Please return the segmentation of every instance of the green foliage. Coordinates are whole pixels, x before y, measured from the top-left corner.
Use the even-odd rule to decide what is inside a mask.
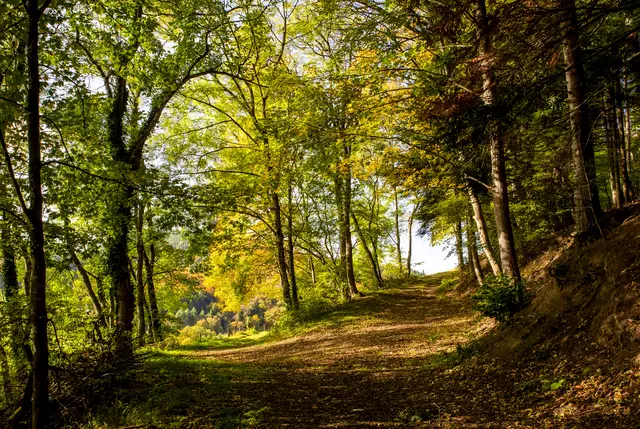
[[[508,321],[515,313],[524,307],[525,301],[524,286],[522,282],[514,282],[511,278],[504,276],[488,276],[472,298],[475,301],[474,308],[479,311],[484,315],[495,319],[500,322]]]
[[[459,281],[458,277],[446,277],[441,280],[441,284],[436,289],[439,294],[443,294],[448,292],[452,290],[458,285]]]

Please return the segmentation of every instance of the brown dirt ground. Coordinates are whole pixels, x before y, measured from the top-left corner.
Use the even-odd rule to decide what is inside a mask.
[[[212,418],[201,415],[203,411],[223,408],[232,402],[234,407],[243,410],[259,410],[255,425],[268,428],[346,428],[399,427],[468,428],[640,428],[638,401],[640,374],[637,366],[613,364],[602,351],[590,348],[588,357],[558,352],[548,345],[541,349],[532,351],[527,359],[515,361],[491,359],[477,348],[478,341],[493,329],[493,323],[473,312],[469,298],[455,293],[439,296],[435,289],[440,280],[436,277],[401,288],[375,293],[347,304],[328,316],[328,325],[282,341],[226,350],[204,350],[185,354],[184,358],[212,361],[215,368],[223,368],[229,378],[212,395],[196,400],[195,408],[187,411],[189,427],[215,427]]]

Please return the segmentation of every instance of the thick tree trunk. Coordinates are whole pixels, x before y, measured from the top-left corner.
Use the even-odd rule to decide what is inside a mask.
[[[138,325],[138,330],[137,334],[138,338],[138,345],[142,347],[145,343],[146,326],[145,311],[145,289],[144,291],[145,281],[143,272],[144,266],[144,242],[143,238],[144,216],[144,205],[142,201],[138,201],[137,209],[136,228],[137,241],[136,242],[137,258],[136,269],[137,297]]]
[[[494,112],[489,119],[490,141],[490,149],[492,172],[494,210],[502,270],[503,274],[517,281],[521,280],[516,254],[509,206],[505,164],[504,145],[500,121]],[[479,54],[482,59],[481,65],[482,69],[483,89],[482,97],[485,105],[493,107],[496,97],[496,84],[492,69],[492,54],[485,0],[477,0],[476,16],[478,29],[477,35],[479,44]]]
[[[43,12],[37,0],[26,0],[25,5],[28,17],[27,65],[28,71],[27,109],[28,113],[27,122],[28,145],[29,153],[28,166],[30,206],[27,215],[29,222],[30,250],[33,261],[33,272],[30,290],[31,320],[33,328],[33,357],[32,368],[33,372],[32,425],[34,429],[47,427],[49,417],[49,377],[48,370],[49,362],[48,335],[47,330],[48,318],[46,300],[46,264],[44,248],[43,207],[42,181],[41,176],[42,166],[40,132],[40,86],[39,63],[39,23]]]
[[[288,224],[288,248],[289,270],[291,291],[293,308],[298,310],[299,306],[299,301],[295,269],[295,260],[293,234],[293,192],[291,183],[289,183],[288,192],[288,198],[289,208],[287,220]]]
[[[67,245],[67,250],[70,256],[73,263],[76,267],[80,274],[95,311],[96,315],[101,326],[106,327],[107,325],[104,315],[101,302],[99,300],[93,289],[90,278],[88,274],[72,246],[69,242]]]
[[[376,281],[376,286],[380,289],[384,288],[384,283],[380,273],[373,255],[366,241],[357,219],[354,213],[351,213],[351,215],[354,227],[360,241],[362,247],[366,254],[371,266],[374,277]]]
[[[467,185],[467,189],[474,215],[473,216],[480,238],[482,249],[488,261],[494,275],[497,276],[503,275],[501,269],[494,255],[488,234],[486,223],[480,202],[472,184],[468,183]]]
[[[133,323],[135,308],[135,303],[133,287],[129,270],[128,250],[128,241],[129,227],[132,216],[131,202],[134,195],[133,189],[127,185],[118,188],[114,203],[114,223],[107,249],[107,265],[115,302],[113,307],[116,314],[116,330],[117,353],[122,360],[131,357],[133,352],[132,339]],[[127,95],[126,80],[118,75],[116,79],[115,92],[108,125],[109,129],[109,143],[113,161],[121,165],[130,167],[130,159],[125,146],[124,137],[124,127],[123,123],[127,105]]]
[[[276,192],[271,192],[272,205],[272,209],[274,213],[274,224],[276,243],[276,247],[279,270],[283,292],[283,298],[287,307],[291,308],[293,304],[292,302],[290,285],[287,271],[286,254],[284,244],[284,237],[282,223],[282,215],[279,197]]]
[[[564,38],[563,49],[565,64],[571,134],[571,146],[574,182],[574,219],[576,226],[576,232],[580,234],[590,231],[597,223],[596,218],[601,214],[601,210],[596,178],[595,159],[593,141],[591,137],[591,127],[585,95],[585,82],[575,7],[575,0],[560,0],[560,5],[566,15],[566,19],[564,23],[566,33]]]
[[[149,255],[145,252],[142,253],[145,261],[147,281],[147,289],[149,297],[149,301],[151,325],[155,341],[162,341],[161,325],[154,281],[154,274],[156,254],[154,243],[149,244]]]

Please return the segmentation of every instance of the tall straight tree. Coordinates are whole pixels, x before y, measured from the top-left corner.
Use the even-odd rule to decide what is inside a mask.
[[[520,276],[511,221],[505,163],[504,143],[500,118],[496,117],[495,108],[491,109],[495,105],[496,95],[496,82],[493,70],[493,56],[490,31],[485,0],[477,0],[476,4],[475,19],[476,17],[478,51],[482,75],[482,83],[483,87],[482,96],[484,103],[490,109],[488,123],[493,187],[492,186],[494,210],[502,270],[503,274],[512,278],[516,281],[520,281]]]
[[[41,139],[40,130],[40,93],[41,89],[40,70],[40,55],[39,46],[41,18],[52,0],[46,0],[41,6],[37,0],[27,0],[24,4],[28,16],[27,53],[28,84],[27,97],[28,172],[29,180],[29,195],[30,205],[27,210],[22,197],[21,202],[29,223],[30,251],[33,267],[30,290],[31,321],[33,330],[33,361],[31,362],[33,375],[32,414],[32,428],[37,429],[48,427],[49,418],[49,355],[47,325],[48,321],[46,294],[46,268],[43,211]]]
[[[575,0],[560,0],[561,11],[564,15],[564,34],[563,49],[571,134],[571,147],[574,187],[574,204],[573,213],[577,234],[586,232],[596,225],[596,218],[600,215],[601,210],[596,178],[596,170],[594,149],[591,126],[586,96],[584,69],[581,52],[578,21],[576,11]]]

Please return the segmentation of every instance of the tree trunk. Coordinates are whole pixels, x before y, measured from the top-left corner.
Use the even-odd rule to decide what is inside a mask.
[[[625,203],[629,204],[635,199],[635,195],[629,173],[629,169],[627,151],[627,143],[625,120],[625,116],[623,104],[623,94],[618,70],[617,68],[614,74],[615,96],[614,101],[616,121],[618,125],[619,143],[619,155],[621,175],[621,179]]]
[[[350,297],[361,295],[356,286],[356,282],[354,273],[352,240],[350,223],[351,219],[351,170],[348,165],[344,183],[343,208],[344,231],[345,235],[345,252],[346,268],[349,292]],[[350,157],[350,149],[345,145],[345,154]]]
[[[149,255],[145,252],[142,253],[145,261],[147,281],[147,289],[149,297],[149,302],[151,317],[151,326],[155,341],[162,341],[161,325],[154,282],[154,274],[156,254],[154,245],[152,242],[149,246]]]
[[[580,234],[590,231],[597,223],[596,218],[601,214],[601,210],[596,179],[595,159],[593,142],[591,138],[591,127],[585,95],[585,83],[584,72],[579,41],[578,25],[575,7],[575,0],[560,0],[560,5],[566,15],[563,49],[565,64],[571,134],[572,161],[574,180],[574,219],[576,226],[576,232]]]
[[[140,347],[145,345],[146,322],[145,315],[145,291],[144,289],[145,281],[143,273],[144,263],[144,243],[143,238],[144,216],[144,203],[139,200],[138,205],[136,224],[137,241],[136,243],[137,257],[136,272],[137,294],[138,328],[138,344]]]
[[[494,111],[489,119],[491,164],[492,170],[494,211],[502,269],[503,274],[517,281],[521,280],[516,254],[509,207],[504,152],[504,145],[500,121]],[[496,84],[491,66],[492,58],[491,45],[486,10],[485,0],[478,0],[476,14],[478,29],[479,55],[482,59],[481,65],[482,69],[483,89],[482,97],[485,105],[493,107],[496,97]]]
[[[344,198],[343,181],[340,177],[339,173],[337,173],[334,179],[336,208],[338,213],[339,233],[339,254],[338,277],[344,288],[345,297],[349,298],[349,293],[346,263],[346,233],[344,217]]]
[[[289,183],[288,192],[289,211],[287,220],[288,222],[288,246],[289,266],[289,270],[291,290],[293,309],[299,309],[299,302],[297,285],[295,271],[295,257],[294,253],[293,230],[293,192],[291,183]]]
[[[116,324],[115,331],[117,348],[116,352],[122,361],[129,358],[133,355],[132,337],[135,303],[133,287],[129,270],[128,245],[128,239],[129,227],[132,216],[131,202],[134,195],[133,188],[128,185],[118,185],[117,194],[114,203],[114,223],[107,249],[107,266],[115,302]],[[126,80],[119,75],[116,79],[115,93],[108,123],[110,148],[113,161],[123,166],[131,166],[124,140],[124,120],[127,104],[127,96]]]
[[[3,344],[0,343],[0,375],[2,378],[3,384],[3,393],[5,400],[5,404],[11,404],[13,401],[13,393],[8,358]]]
[[[480,238],[484,253],[491,267],[493,273],[496,277],[502,275],[501,269],[494,255],[489,238],[485,219],[483,213],[481,204],[472,184],[468,182],[467,189],[474,215],[474,219]]]
[[[286,254],[284,244],[284,237],[282,225],[282,219],[280,202],[278,194],[274,191],[271,194],[272,204],[273,204],[272,208],[274,212],[274,224],[276,243],[276,247],[279,270],[283,292],[283,296],[285,303],[288,308],[292,307],[292,302],[290,285],[287,271]]]
[[[394,213],[395,223],[396,253],[398,264],[398,268],[402,277],[403,272],[403,268],[401,246],[400,224],[399,221],[400,215],[399,211],[398,196],[396,188],[394,186],[394,206],[395,210]]]
[[[457,221],[454,225],[454,231],[456,243],[456,251],[458,262],[458,270],[461,280],[464,276],[464,268],[465,268],[463,252],[463,242],[461,222]]]
[[[412,273],[411,258],[412,260],[412,231],[414,216],[417,209],[417,205],[415,205],[410,214],[408,221],[408,242],[407,259],[406,263],[407,269],[407,278],[410,278]]]
[[[470,212],[469,214],[466,227],[467,243],[468,244],[469,264],[471,268],[473,274],[480,285],[484,282],[484,276],[482,270],[478,254],[476,238],[475,232],[473,226],[472,214]]]
[[[309,255],[309,266],[311,274],[311,278],[312,284],[316,285],[316,275],[315,268],[312,255]]]
[[[28,17],[27,65],[28,69],[27,108],[28,157],[29,195],[30,206],[27,215],[29,222],[30,250],[33,261],[33,272],[30,290],[31,320],[33,328],[33,337],[34,353],[32,365],[33,375],[32,428],[43,428],[48,425],[49,385],[48,363],[49,357],[47,325],[48,319],[46,300],[46,264],[44,248],[45,241],[43,223],[43,201],[41,171],[42,169],[40,127],[39,24],[43,11],[42,11],[37,0],[25,0],[25,5]]]
[[[360,241],[363,249],[368,258],[371,265],[372,269],[376,282],[377,288],[381,289],[385,286],[381,275],[379,271],[375,260],[373,254],[369,248],[366,241],[357,219],[354,213],[351,213],[351,215],[354,227]]]
[[[620,163],[618,159],[619,153],[617,146],[615,119],[613,114],[612,95],[610,90],[605,103],[604,125],[605,129],[605,137],[607,145],[607,150],[609,165],[609,177],[612,196],[612,207],[619,208],[622,206],[623,195],[621,190],[620,177]]]
[[[70,243],[67,243],[67,249],[73,263],[76,267],[80,274],[95,311],[99,322],[101,326],[106,327],[106,320],[103,313],[102,306],[97,296],[94,291],[88,274],[78,257],[75,251]]]

